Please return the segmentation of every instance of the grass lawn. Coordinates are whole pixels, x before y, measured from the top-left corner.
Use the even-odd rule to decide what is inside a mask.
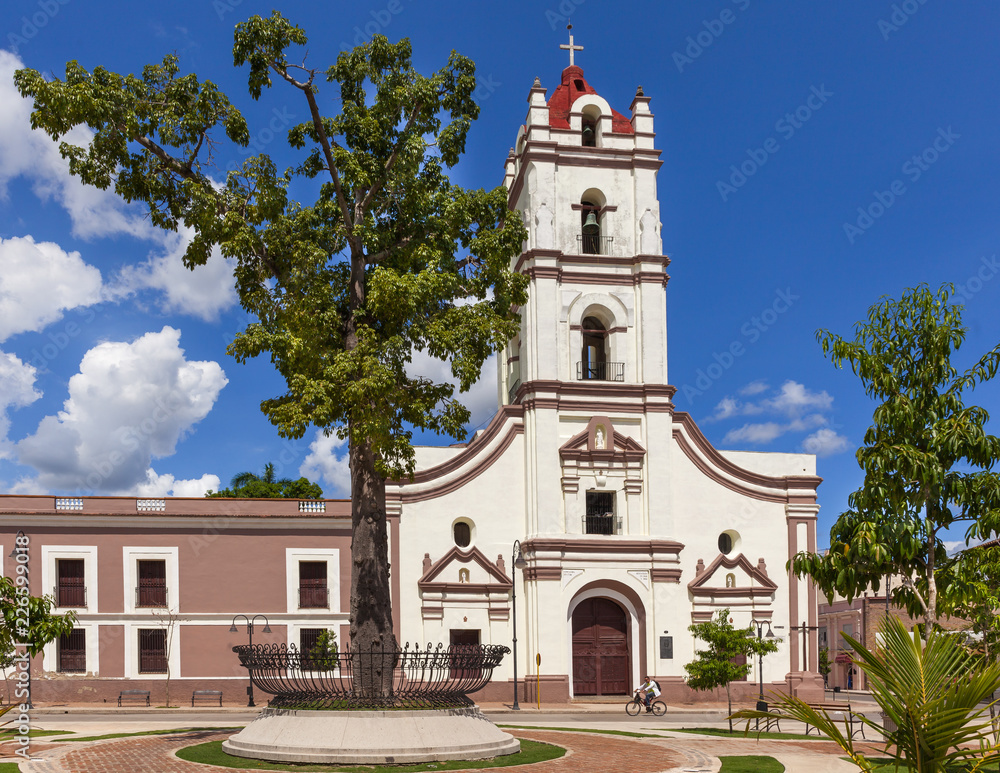
[[[659,734],[655,734],[625,731],[601,729],[593,729],[562,727],[534,726],[499,724],[496,727],[508,729],[547,730],[570,732],[575,732],[612,735],[643,738],[662,738],[663,736]]]
[[[438,771],[504,767],[536,763],[561,757],[565,754],[565,748],[527,740],[521,740],[521,753],[481,761],[449,761],[408,765],[362,766],[303,765],[299,764],[286,765],[231,756],[222,751],[221,741],[205,743],[183,748],[176,752],[177,756],[188,761],[230,768],[237,768],[253,770],[296,771],[303,773],[377,773],[381,771],[388,773],[415,773],[423,771]]]
[[[177,734],[189,732],[212,731],[237,731],[242,729],[242,727],[196,727],[191,728],[156,730],[143,731],[127,733],[118,733],[86,737],[58,738],[51,740],[62,742],[85,742],[137,736]]]
[[[19,768],[17,763],[0,763],[0,773],[19,773]]]
[[[30,729],[29,734],[30,738],[58,735],[72,735],[74,731],[56,730]],[[5,731],[0,734],[0,741],[5,741],[20,736],[19,732]]]
[[[749,739],[780,740],[828,740],[825,736],[816,734],[807,735],[803,734],[776,732],[760,732],[759,734],[752,730],[745,736]],[[744,733],[741,729],[731,733],[727,730],[715,728],[684,728],[680,729],[672,728],[668,731],[731,738],[744,737]]]
[[[772,757],[766,756],[722,756],[720,773],[781,773],[785,770],[784,766]]]

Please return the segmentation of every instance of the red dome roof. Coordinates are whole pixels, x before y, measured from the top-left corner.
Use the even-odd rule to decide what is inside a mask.
[[[584,79],[582,68],[572,65],[563,70],[561,83],[552,95],[548,102],[550,127],[555,128],[570,129],[569,116],[571,107],[582,94],[598,94]],[[630,120],[617,111],[612,110],[612,132],[619,134],[633,134],[634,130]]]

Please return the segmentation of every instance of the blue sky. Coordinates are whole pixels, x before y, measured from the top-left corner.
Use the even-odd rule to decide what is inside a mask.
[[[344,48],[375,32],[412,39],[418,69],[437,70],[453,48],[477,61],[481,114],[453,180],[469,186],[495,186],[526,109],[526,96],[535,75],[552,91],[565,64],[566,17],[571,15],[586,79],[620,111],[625,113],[639,84],[651,98],[663,163],[658,179],[664,249],[672,258],[667,295],[670,381],[678,387],[677,408],[692,413],[710,440],[722,449],[819,452],[821,540],[861,478],[852,452],[861,442],[873,409],[856,378],[825,361],[814,335],[820,327],[847,335],[873,302],[919,283],[959,285],[970,333],[958,361],[964,366],[997,342],[1000,327],[1000,145],[997,141],[1000,7],[991,2],[803,3],[736,0],[598,3],[594,0],[489,3],[364,0],[350,3],[286,3],[280,10],[310,34],[309,62],[322,69]],[[317,477],[329,496],[347,493],[343,448],[311,431],[300,441],[283,441],[259,412],[259,400],[279,394],[283,385],[266,360],[239,366],[224,349],[245,321],[221,259],[192,274],[179,265],[184,236],[155,233],[139,213],[70,179],[52,143],[32,132],[9,77],[20,65],[61,74],[67,59],[129,73],[176,51],[183,67],[219,84],[249,117],[258,146],[286,165],[294,158],[283,146],[283,130],[306,114],[293,91],[276,87],[255,105],[246,95],[245,73],[231,67],[233,25],[273,6],[251,0],[187,0],[149,4],[64,0],[6,0],[0,20],[0,456],[0,491],[196,495],[239,472],[275,461],[284,475]],[[490,418],[495,389],[492,365],[471,400],[475,426]],[[1000,387],[989,383],[968,398],[992,411],[1000,401]],[[242,159],[239,153],[224,149],[221,164]]]

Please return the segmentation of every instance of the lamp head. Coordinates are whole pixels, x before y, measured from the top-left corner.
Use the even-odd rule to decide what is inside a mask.
[[[262,633],[270,634],[272,632],[268,624],[265,624],[264,628],[262,629]]]
[[[229,631],[231,633],[237,633],[238,631],[237,627],[234,620]]]

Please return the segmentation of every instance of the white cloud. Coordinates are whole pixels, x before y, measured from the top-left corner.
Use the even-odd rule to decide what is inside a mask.
[[[407,375],[414,377],[418,376],[430,379],[436,383],[447,382],[456,386],[455,398],[470,410],[471,416],[468,426],[475,427],[493,417],[498,408],[496,379],[497,356],[494,352],[484,363],[479,380],[465,393],[458,393],[457,380],[453,377],[450,364],[442,360],[436,359],[425,352],[414,352],[412,361],[406,368]]]
[[[12,445],[7,438],[10,426],[8,415],[8,409],[24,407],[39,399],[42,395],[35,387],[36,370],[33,366],[23,363],[16,355],[0,351],[0,459],[11,457]]]
[[[779,437],[788,430],[785,426],[774,422],[746,424],[739,428],[731,430],[726,434],[723,442],[729,443],[746,442],[757,444],[766,444]]]
[[[838,434],[833,429],[823,428],[805,438],[803,442],[803,447],[806,452],[815,454],[822,457],[839,453],[847,450],[848,446],[847,438]]]
[[[780,392],[776,397],[764,401],[764,406],[776,412],[792,416],[797,415],[806,410],[829,410],[832,406],[833,397],[824,391],[818,393],[811,392],[802,384],[789,380],[782,385]]]
[[[38,331],[61,318],[64,311],[97,303],[102,299],[102,278],[98,269],[85,263],[78,252],[66,252],[57,244],[50,242],[37,242],[30,236],[0,239],[0,341],[25,331]]]
[[[141,497],[163,497],[167,496],[182,497],[203,497],[208,490],[218,491],[220,487],[220,480],[218,476],[211,474],[204,474],[200,479],[179,480],[170,474],[159,475],[151,468],[146,471],[147,477],[145,482],[138,485],[134,488],[134,495]]]
[[[143,238],[150,238],[156,231],[138,206],[124,204],[112,190],[102,190],[83,184],[69,173],[68,164],[59,154],[58,144],[40,130],[33,130],[30,124],[31,100],[22,98],[13,83],[13,73],[25,65],[19,57],[8,51],[0,50],[0,132],[0,199],[7,198],[9,182],[22,176],[30,180],[35,194],[44,200],[53,199],[65,208],[71,219],[73,235],[82,239],[124,233]],[[76,127],[64,138],[68,143],[84,146],[89,143],[93,133],[83,127]]]
[[[165,295],[158,305],[163,312],[188,314],[207,321],[215,321],[221,312],[235,305],[238,300],[233,272],[233,263],[223,258],[216,246],[206,264],[191,270],[184,266],[182,258],[193,234],[192,229],[185,229],[180,232],[166,236],[163,250],[150,254],[146,261],[136,266],[125,266],[109,291],[116,297],[127,296],[145,289],[158,290]]]
[[[173,455],[177,445],[212,408],[227,379],[218,363],[187,361],[179,345],[180,331],[166,326],[158,333],[148,333],[130,343],[105,342],[89,350],[81,360],[80,371],[69,380],[69,395],[58,415],[45,416],[34,433],[17,443],[18,461],[39,471],[38,485],[47,490],[129,494],[148,482],[151,458]]]
[[[334,435],[328,436],[318,430],[309,448],[309,452],[299,469],[299,475],[320,483],[326,498],[350,497],[351,489],[349,461],[347,450],[347,442]]]
[[[753,396],[761,393],[767,391],[769,387],[767,383],[761,380],[757,380],[746,385],[746,386],[739,390],[739,394],[743,396]]]

